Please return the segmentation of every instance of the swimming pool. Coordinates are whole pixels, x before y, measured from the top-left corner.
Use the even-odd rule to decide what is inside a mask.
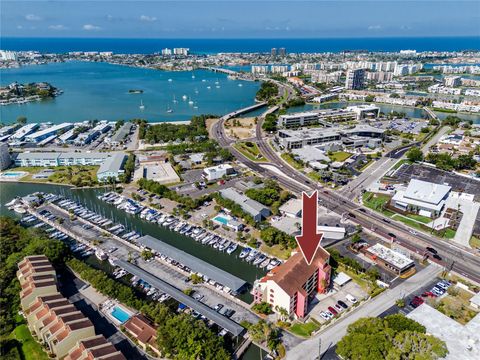
[[[131,316],[131,315],[121,308],[117,306],[116,305],[111,313],[112,316],[116,319],[122,324],[126,322]]]
[[[219,216],[217,216],[213,219],[220,223],[226,225],[228,224],[229,220],[226,218]]]
[[[1,175],[4,177],[18,177],[24,174],[23,172],[8,172]]]

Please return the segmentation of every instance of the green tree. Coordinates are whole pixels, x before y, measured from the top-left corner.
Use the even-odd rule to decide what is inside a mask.
[[[419,162],[423,161],[423,153],[420,149],[419,147],[414,146],[407,151],[406,156],[409,161],[414,162]]]
[[[25,125],[27,122],[27,117],[23,116],[18,116],[16,120],[17,123],[23,125]]]

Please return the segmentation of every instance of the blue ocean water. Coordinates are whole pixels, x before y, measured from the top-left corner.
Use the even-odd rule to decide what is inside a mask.
[[[29,66],[12,69],[3,69],[0,81],[2,86],[15,82],[25,83],[46,81],[65,92],[54,99],[18,105],[14,104],[0,107],[0,122],[7,123],[14,122],[18,116],[26,116],[30,122],[41,122],[50,121],[54,123],[69,121],[82,121],[92,119],[103,119],[112,120],[142,118],[152,122],[189,120],[193,115],[206,114],[222,115],[234,110],[253,104],[256,92],[259,87],[259,82],[229,80],[225,74],[215,73],[205,70],[199,70],[192,72],[173,72],[138,68],[94,62],[68,62]],[[144,94],[130,94],[129,89],[142,89]],[[139,109],[142,101],[145,108]]]
[[[29,38],[9,37],[1,38],[1,48],[9,50],[34,50],[46,52],[62,53],[72,51],[112,51],[118,53],[152,53],[160,51],[162,48],[185,47],[196,53],[243,52],[269,52],[272,47],[278,48],[283,47],[289,52],[338,52],[346,50],[397,51],[404,49],[414,49],[418,51],[434,50],[443,51],[450,51],[472,49],[480,50],[480,36],[474,37],[414,37],[370,38],[342,38],[286,39],[131,39],[109,38]]]

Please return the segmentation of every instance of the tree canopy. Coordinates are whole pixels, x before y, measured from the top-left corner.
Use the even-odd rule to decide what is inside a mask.
[[[419,147],[414,146],[407,151],[406,156],[409,161],[414,162],[419,162],[423,161],[423,153],[420,149]]]
[[[345,359],[360,360],[375,360],[379,359],[398,360],[410,359],[419,360],[434,360],[444,357],[448,352],[447,348],[444,342],[430,335],[426,335],[425,327],[413,320],[407,318],[399,313],[382,318],[362,318],[349,325],[347,333],[337,345],[336,353]]]

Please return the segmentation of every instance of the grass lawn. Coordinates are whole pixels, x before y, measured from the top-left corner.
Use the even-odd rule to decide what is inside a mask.
[[[432,219],[421,215],[415,214],[407,214],[406,216],[410,218],[425,224],[432,222]]]
[[[300,170],[304,168],[304,166],[300,163],[294,159],[292,155],[288,153],[282,153],[281,157],[284,160],[293,167],[298,170]]]
[[[253,161],[266,161],[265,157],[261,154],[260,149],[259,149],[257,144],[252,142],[247,143],[245,142],[239,142],[234,145],[235,149],[236,149],[249,159]]]
[[[362,172],[373,163],[374,160],[372,159],[369,160],[358,170]]]
[[[399,161],[389,170],[394,170],[398,169],[401,165],[405,164],[409,164],[411,163],[408,159],[404,159]]]
[[[338,268],[338,272],[343,272],[352,278],[352,280],[360,286],[366,293],[370,294],[373,289],[373,287],[370,283],[369,281],[365,280],[361,274],[358,274],[346,268],[343,264],[339,264]]]
[[[99,167],[97,166],[63,166],[61,167],[56,167],[54,173],[48,178],[48,182],[51,182],[63,184],[70,184],[84,186],[89,186],[97,184],[97,179],[96,174]]]
[[[419,230],[426,233],[431,233],[431,228],[430,228],[422,223],[417,222],[411,219],[401,215],[397,214],[395,214],[392,218],[396,220],[400,221],[412,228]],[[444,230],[433,231],[434,235],[437,236],[441,238],[451,239],[455,237],[456,231],[452,229],[448,228]]]
[[[390,217],[394,215],[395,213],[389,210],[385,210],[384,211],[383,206],[389,202],[390,198],[388,195],[373,193],[369,192],[365,192],[362,197],[364,205],[369,208],[376,211],[380,212],[386,216]]]
[[[445,297],[437,303],[436,308],[447,316],[453,319],[462,324],[468,323],[477,313],[469,308],[469,300],[473,295],[465,290],[460,289],[453,295],[449,295]]]
[[[341,151],[337,151],[339,152],[335,152],[329,155],[328,155],[332,161],[335,161],[342,162],[346,160],[352,156],[352,154],[347,152]]]
[[[315,331],[319,329],[319,325],[311,321],[309,321],[305,323],[296,323],[289,328],[290,331],[296,335],[302,337],[308,337]]]
[[[22,359],[29,360],[48,360],[49,358],[47,354],[44,350],[41,345],[34,340],[26,324],[23,324],[16,327],[12,333],[12,336],[19,341],[22,345],[21,344]]]
[[[268,246],[262,243],[261,247],[260,245],[260,250],[265,252],[275,257],[281,259],[286,260],[290,257],[291,250],[287,249],[282,249],[280,245]]]
[[[474,248],[480,248],[480,238],[476,237],[477,236],[472,236],[470,239],[469,244]]]

